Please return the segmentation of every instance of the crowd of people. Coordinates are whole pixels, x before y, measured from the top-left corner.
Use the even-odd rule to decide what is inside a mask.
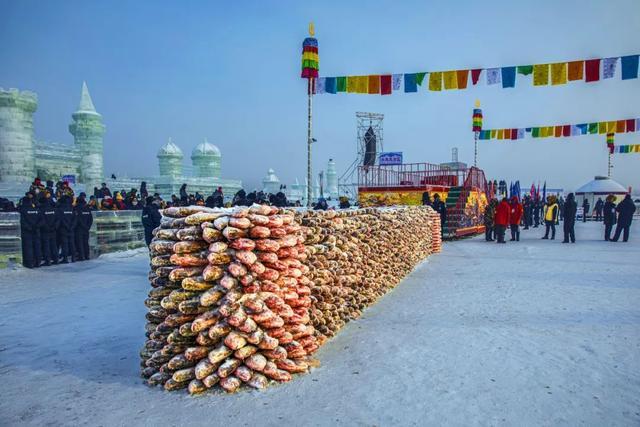
[[[511,233],[511,241],[520,241],[520,226],[526,230],[544,225],[545,229],[543,239],[554,240],[556,235],[556,227],[562,220],[563,226],[563,243],[576,243],[575,225],[578,208],[574,194],[570,193],[565,200],[554,195],[546,197],[546,203],[542,204],[539,199],[533,200],[530,196],[525,196],[522,202],[516,195],[509,199],[505,197],[500,201],[493,199],[489,202],[484,214],[485,236],[486,241],[495,241],[499,243],[506,243],[505,236],[507,228]],[[595,221],[603,221],[605,228],[603,240],[617,242],[622,235],[623,242],[627,242],[634,213],[636,208],[628,193],[619,204],[615,204],[616,196],[612,195],[607,196],[606,201],[598,200],[595,205]],[[582,219],[586,222],[589,210],[589,201],[585,199],[582,206],[583,210]],[[612,237],[613,225],[617,225]]]

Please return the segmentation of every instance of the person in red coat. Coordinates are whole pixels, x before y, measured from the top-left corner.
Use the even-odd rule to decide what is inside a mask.
[[[504,239],[507,226],[509,225],[510,213],[511,208],[506,198],[503,198],[501,202],[497,205],[495,216],[495,230],[497,239],[497,243],[506,243]]]
[[[509,221],[511,233],[511,241],[519,241],[520,236],[520,232],[519,227],[523,214],[524,210],[522,205],[516,196],[511,197],[510,210],[510,214]]]

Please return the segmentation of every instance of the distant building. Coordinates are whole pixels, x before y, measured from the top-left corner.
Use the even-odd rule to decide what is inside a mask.
[[[93,194],[93,187],[99,187],[103,181],[114,191],[139,187],[142,181],[146,181],[149,193],[157,192],[166,198],[179,192],[180,186],[185,182],[190,193],[199,192],[205,196],[210,194],[218,187],[222,187],[227,201],[242,187],[241,180],[221,179],[221,151],[205,139],[193,149],[191,157],[193,173],[188,175],[183,172],[183,154],[179,147],[170,141],[161,148],[157,155],[159,166],[159,176],[132,178],[117,177],[113,179],[105,178],[103,158],[103,138],[106,128],[92,101],[87,85],[83,83],[78,109],[73,113],[69,131],[74,136],[74,144],[65,144],[36,141],[34,136],[33,115],[37,108],[37,95],[33,92],[0,89],[0,195],[14,199],[21,197],[35,177],[56,182],[64,179],[68,180],[77,191],[85,191],[89,194]]]

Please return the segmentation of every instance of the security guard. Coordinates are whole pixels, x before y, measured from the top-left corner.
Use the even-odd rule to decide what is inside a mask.
[[[42,219],[40,212],[36,205],[36,201],[33,192],[27,192],[21,202],[19,211],[20,213],[21,237],[23,258],[23,265],[28,268],[35,268],[40,266],[41,258],[40,226]]]
[[[74,233],[76,226],[76,216],[72,206],[70,195],[63,194],[59,200],[59,205],[57,209],[58,223],[58,237],[60,242],[62,254],[62,264],[68,264],[68,257],[71,257],[72,262],[75,262],[75,254]]]
[[[57,217],[55,204],[52,199],[52,194],[48,191],[46,191],[42,202],[40,206],[40,211],[42,218],[42,222],[40,228],[40,234],[44,264],[44,265],[48,266],[52,263],[57,265],[59,255],[56,240],[56,236],[58,217]]]
[[[77,199],[75,211],[76,215],[75,242],[76,248],[78,255],[78,261],[82,261],[90,259],[89,240],[89,231],[93,221],[92,210],[86,201],[86,195],[83,191]]]

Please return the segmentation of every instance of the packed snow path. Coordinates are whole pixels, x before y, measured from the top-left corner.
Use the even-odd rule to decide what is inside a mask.
[[[630,244],[600,242],[601,224],[576,224],[576,245],[540,240],[540,228],[522,233],[522,242],[503,245],[485,242],[482,237],[445,244],[442,254],[431,257],[393,291],[319,350],[320,367],[283,385],[257,391],[189,397],[186,392],[166,392],[144,386],[139,376],[139,350],[144,341],[143,333],[148,264],[144,254],[116,256],[88,262],[31,271],[0,271],[0,417],[2,425],[249,425],[525,425],[640,425],[640,227],[635,223]]]

